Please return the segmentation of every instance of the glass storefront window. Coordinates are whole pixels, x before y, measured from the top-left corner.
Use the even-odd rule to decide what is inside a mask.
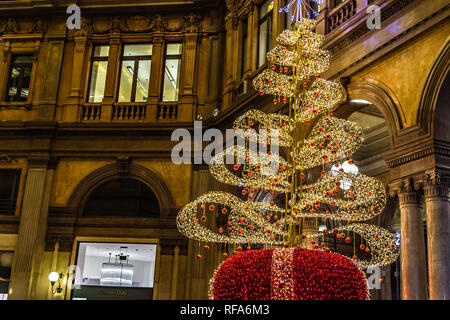
[[[72,299],[79,300],[83,299],[92,300],[106,299],[110,300],[115,299],[152,299],[153,295],[154,278],[156,261],[157,244],[117,243],[108,243],[80,242],[78,248],[76,266],[72,291]]]

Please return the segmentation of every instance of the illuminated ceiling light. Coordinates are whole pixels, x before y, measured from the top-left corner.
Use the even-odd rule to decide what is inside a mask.
[[[353,99],[355,100],[350,100],[350,102],[358,104],[370,104],[372,103],[366,100],[360,99]]]

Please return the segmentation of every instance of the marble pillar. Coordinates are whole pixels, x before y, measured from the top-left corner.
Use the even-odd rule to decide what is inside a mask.
[[[427,299],[427,292],[426,288],[427,280],[426,270],[425,247],[421,207],[421,195],[417,192],[403,192],[399,193],[399,202],[401,213],[401,294],[402,300],[423,300]]]
[[[449,275],[450,269],[450,229],[449,219],[450,213],[449,188],[446,186],[430,184],[424,187],[424,191],[426,207],[428,258],[429,291],[430,299],[435,300],[450,300],[450,279]]]

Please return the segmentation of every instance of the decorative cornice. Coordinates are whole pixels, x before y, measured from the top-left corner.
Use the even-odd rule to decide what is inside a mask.
[[[349,70],[366,60],[373,56],[401,38],[415,30],[443,12],[449,9],[449,4],[429,16],[423,19],[414,25],[400,33],[391,39],[387,41],[364,56],[358,59],[354,62],[345,67],[340,69],[337,73],[332,76],[332,78],[336,78],[345,73]],[[333,55],[350,45],[354,42],[357,41],[371,31],[367,27],[365,23],[364,23],[355,30],[355,31],[350,34],[337,42],[326,49],[331,51]],[[387,12],[393,14],[385,18],[389,18],[405,7],[406,5],[395,12]],[[382,21],[384,21],[383,12],[382,14]],[[414,0],[403,0],[406,1],[416,1]]]
[[[391,168],[402,165],[409,162],[413,161],[432,155],[438,156],[449,157],[450,159],[450,150],[448,147],[436,145],[434,145],[405,155],[391,159],[387,159],[385,160],[388,166]]]
[[[334,55],[339,51],[356,41],[367,33],[368,33],[372,30],[368,28],[364,22],[353,32],[346,37],[342,39],[332,46],[328,50]],[[400,0],[396,1],[390,6],[381,11],[381,21],[384,21],[392,16],[416,0]]]

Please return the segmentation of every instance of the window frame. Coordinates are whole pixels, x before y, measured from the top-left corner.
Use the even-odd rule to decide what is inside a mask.
[[[120,60],[119,67],[119,71],[120,69],[117,87],[117,96],[115,100],[118,103],[144,103],[148,101],[150,94],[148,95],[147,101],[135,102],[136,96],[136,90],[137,78],[139,70],[139,62],[143,60],[150,60],[150,65],[151,66],[152,62],[153,52],[153,42],[139,42],[137,43],[134,42],[130,43],[124,43],[122,44]],[[122,73],[122,67],[123,61],[134,61],[134,67],[132,87],[130,101],[119,101],[120,89]],[[152,45],[152,54],[145,56],[124,56],[125,46],[130,45],[141,45],[143,44]],[[150,92],[151,72],[151,67],[150,67],[149,74],[149,85],[148,92]]]
[[[93,104],[100,104],[104,101],[100,102],[91,102],[89,101],[90,95],[92,76],[92,72],[94,64],[94,62],[99,61],[107,61],[108,63],[107,68],[107,72],[109,68],[109,60],[111,47],[109,43],[94,43],[92,47],[92,51],[90,57],[91,57],[89,71],[88,78],[88,82],[86,98],[86,103]],[[95,49],[95,48],[101,46],[107,46],[109,47],[109,51],[108,56],[104,57],[94,57]],[[105,87],[105,91],[106,89],[106,83],[108,80],[108,71],[106,74]],[[106,92],[103,92],[103,100],[104,98],[104,93]]]
[[[6,79],[5,89],[3,98],[3,102],[11,104],[26,104],[30,102],[31,96],[31,89],[34,82],[34,74],[35,54],[30,52],[11,52],[9,59],[8,72]],[[30,79],[27,98],[25,101],[21,100],[13,100],[11,101],[8,99],[9,95],[9,90],[10,86],[9,84],[11,77],[11,73],[14,66],[31,66],[30,73]],[[31,63],[13,63],[14,58],[20,56],[25,56],[33,58]],[[15,97],[21,92],[23,80],[24,73],[22,68],[20,74],[20,79],[17,86],[17,91]]]
[[[260,29],[262,24],[270,19],[270,26],[269,28],[269,23],[267,24],[266,29],[266,43],[265,54],[267,54],[269,46],[269,42],[271,48],[272,44],[272,38],[271,40],[273,25],[273,9],[268,12],[262,17],[258,17],[258,47],[257,64],[258,68],[262,67],[267,61],[267,59],[265,63],[261,64],[260,63],[260,46],[261,44],[259,39]],[[258,15],[260,12],[261,7],[268,1],[272,1],[270,0],[266,0],[261,3],[258,8]]]
[[[0,167],[0,171],[17,171],[13,186],[14,190],[11,194],[9,206],[9,214],[2,214],[0,211],[0,216],[7,217],[13,217],[18,215],[21,209],[21,202],[23,194],[23,189],[25,180],[24,177],[26,171],[24,167]],[[14,209],[15,210],[11,211],[13,204],[14,199]]]
[[[241,54],[240,78],[242,79],[244,76],[248,68],[248,65],[247,60],[249,52],[248,41],[249,36],[248,32],[249,22],[248,17],[245,17],[242,21],[242,34],[241,43],[242,47]]]
[[[184,50],[183,46],[183,42],[179,41],[169,41],[171,42],[166,42],[164,46],[164,51],[162,69],[162,78],[161,87],[160,98],[160,102],[165,103],[171,103],[178,102],[179,100],[179,94],[178,92],[177,100],[171,101],[165,101],[163,100],[164,94],[164,87],[165,73],[166,61],[169,59],[179,59],[180,63],[180,71],[179,69],[180,75],[178,80],[178,84],[179,90],[181,87],[181,81],[182,59]],[[181,48],[181,54],[167,54],[167,49],[169,44],[180,44]]]

